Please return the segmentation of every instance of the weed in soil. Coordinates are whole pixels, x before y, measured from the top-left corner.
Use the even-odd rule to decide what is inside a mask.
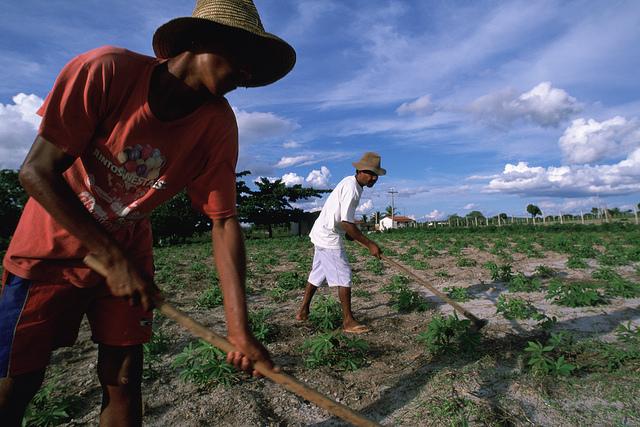
[[[371,258],[373,259],[368,259],[366,263],[366,267],[369,272],[375,275],[383,275],[385,269],[383,264],[380,260],[376,258]]]
[[[536,308],[529,302],[521,298],[514,297],[507,299],[504,295],[500,295],[497,301],[497,308],[496,312],[502,314],[507,319],[512,320],[516,319],[521,320],[532,318],[537,312]]]
[[[196,303],[197,307],[209,309],[222,305],[223,301],[223,295],[218,283],[216,282],[212,283],[210,287],[205,290],[198,299]]]
[[[478,346],[480,342],[480,337],[479,333],[471,328],[471,321],[466,319],[461,320],[455,313],[446,317],[438,314],[433,317],[427,325],[427,329],[418,335],[418,341],[423,344],[428,352],[435,355],[446,353],[453,353],[459,351],[468,351]]]
[[[483,266],[489,270],[491,276],[491,280],[499,282],[509,282],[511,279],[513,274],[512,271],[512,267],[510,264],[500,265],[500,266],[493,262],[486,262]]]
[[[267,308],[252,312],[249,313],[249,325],[254,336],[257,339],[264,344],[272,343],[277,333],[277,329],[275,325],[268,323],[267,319],[269,319],[273,313],[273,310]]]
[[[566,376],[570,375],[577,367],[567,362],[564,355],[560,355],[556,357],[555,353],[561,351],[561,347],[566,339],[566,334],[552,334],[548,341],[544,345],[537,341],[529,341],[525,350],[529,355],[527,363],[534,375],[543,375]]]
[[[535,268],[534,275],[535,276],[542,279],[546,278],[550,278],[556,275],[556,271],[552,268],[544,265],[539,265]]]
[[[153,379],[158,377],[158,373],[157,366],[159,362],[160,355],[168,350],[171,343],[169,336],[161,329],[153,329],[151,338],[149,342],[143,344],[143,359],[144,363],[143,368],[143,379],[148,380]]]
[[[473,259],[463,257],[459,257],[456,261],[456,265],[459,267],[473,267],[477,265],[477,261]]]
[[[322,366],[329,366],[334,367],[340,370],[353,371],[367,365],[367,353],[369,349],[369,345],[365,340],[355,337],[351,337],[339,332],[328,332],[314,336],[303,343],[303,350],[309,350],[311,354],[305,359],[305,365],[310,368]]]
[[[577,256],[571,255],[568,259],[566,263],[567,268],[574,269],[584,269],[588,267],[588,264],[581,258]]]
[[[549,284],[546,297],[544,298],[553,300],[554,304],[570,307],[582,307],[602,305],[607,303],[605,297],[598,291],[593,283],[585,282],[564,282],[559,279],[553,279]]]
[[[541,289],[541,282],[539,278],[535,277],[528,277],[523,274],[519,272],[511,276],[510,280],[506,284],[508,290],[512,292],[532,292],[537,291]]]
[[[460,302],[466,302],[472,299],[472,297],[469,293],[468,288],[454,287],[445,287],[442,291],[446,292],[448,297],[455,301]]]
[[[59,378],[55,375],[45,383],[36,394],[27,408],[22,423],[23,426],[34,426],[39,427],[59,425],[69,420],[73,414],[73,408],[79,404],[79,397],[74,395],[66,395],[60,393]]]
[[[340,304],[335,298],[328,296],[320,296],[315,299],[309,314],[309,321],[316,326],[319,330],[326,331],[331,331],[340,327],[342,323],[342,312]]]
[[[232,384],[238,381],[238,373],[233,366],[226,362],[226,354],[222,351],[211,345],[203,341],[199,341],[190,343],[181,353],[177,355],[173,363],[174,368],[180,369],[180,376],[183,380],[192,382],[201,387],[211,387],[220,384],[227,386]]]

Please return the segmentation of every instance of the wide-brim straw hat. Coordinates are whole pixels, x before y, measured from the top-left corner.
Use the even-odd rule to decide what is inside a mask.
[[[381,165],[381,159],[380,155],[374,152],[366,152],[358,162],[353,162],[352,165],[358,170],[366,170],[371,171],[381,176],[386,174],[386,170],[380,167]]]
[[[194,41],[221,40],[230,47],[232,51],[241,55],[250,68],[251,78],[242,85],[248,87],[264,86],[274,82],[285,76],[295,66],[296,54],[292,46],[278,37],[265,31],[256,8],[252,0],[197,0],[192,17],[182,17],[171,20],[158,28],[153,36],[153,47],[157,58],[171,58],[189,49]]]

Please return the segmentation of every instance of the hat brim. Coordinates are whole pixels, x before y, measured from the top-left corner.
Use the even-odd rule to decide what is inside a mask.
[[[244,56],[248,61],[252,77],[248,80],[244,86],[249,87],[256,87],[268,85],[284,77],[293,67],[296,61],[296,53],[292,46],[275,35],[265,32],[260,34],[256,34],[246,30],[214,22],[208,19],[192,17],[180,17],[172,20],[164,24],[157,29],[153,37],[153,47],[157,58],[171,58],[189,49],[193,41],[205,41],[209,39],[217,39],[227,42],[232,46],[242,47]]]
[[[375,173],[379,176],[387,175],[386,174],[386,169],[382,168],[380,168],[360,162],[353,162],[352,165],[358,170],[366,170],[371,171]]]

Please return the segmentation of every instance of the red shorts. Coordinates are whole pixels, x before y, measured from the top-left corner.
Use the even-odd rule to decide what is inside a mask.
[[[44,369],[48,364],[52,351],[57,348],[73,345],[77,338],[82,317],[86,314],[90,323],[93,341],[112,346],[125,346],[136,345],[148,342],[151,336],[152,312],[146,312],[139,306],[131,307],[125,298],[112,296],[105,284],[89,288],[81,288],[68,284],[58,284],[43,282],[37,282],[5,274],[0,300],[0,377],[12,376]]]

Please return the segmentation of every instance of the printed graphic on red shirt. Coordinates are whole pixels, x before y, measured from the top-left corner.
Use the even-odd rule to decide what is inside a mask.
[[[104,226],[111,231],[115,231],[123,225],[140,220],[146,215],[136,211],[139,199],[143,198],[150,189],[161,190],[166,187],[165,181],[158,178],[166,161],[160,150],[147,144],[143,145],[138,144],[124,148],[114,158],[110,155],[103,154],[99,147],[95,147],[92,154],[99,166],[106,169],[106,175],[87,173],[85,186],[91,191],[81,191],[78,196],[88,211]]]
[[[138,144],[132,147],[127,147],[121,152],[117,154],[117,159],[129,173],[134,173],[138,176],[152,180],[156,179],[159,175],[161,167],[165,164],[165,160],[161,154],[159,149],[153,148],[148,144],[142,146]]]

